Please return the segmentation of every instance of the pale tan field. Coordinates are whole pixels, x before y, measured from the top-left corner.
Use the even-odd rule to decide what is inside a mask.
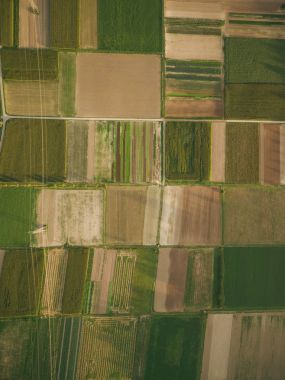
[[[219,244],[221,237],[221,198],[220,189],[215,187],[189,186],[166,186],[164,189],[162,214],[160,228],[160,245],[212,245]]]
[[[223,122],[213,122],[211,126],[211,167],[210,180],[216,182],[225,182],[225,142],[226,144],[225,134],[226,124]]]
[[[186,283],[187,272],[188,252],[186,249],[176,248],[161,248],[159,252],[158,265],[155,290],[154,309],[157,312],[180,312],[184,311],[184,294]]]
[[[207,322],[201,380],[266,380],[270,379],[279,380],[283,380],[283,375],[285,372],[284,352],[285,348],[285,332],[284,328],[285,314],[280,313],[244,314],[209,314]]]
[[[230,24],[226,24],[225,29],[225,36],[232,37],[244,37],[257,38],[280,39],[285,39],[285,26],[273,26],[269,27],[265,26],[245,25]]]
[[[49,43],[49,0],[19,0],[19,48],[38,48],[47,47]],[[38,14],[33,13],[33,8],[38,10]]]
[[[80,0],[79,3],[79,44],[81,48],[92,48],[97,49],[97,0]]]
[[[131,187],[123,186],[109,186],[107,190],[106,223],[106,242],[110,244],[135,244],[152,245],[156,244],[157,237],[160,202],[160,188],[155,186],[135,186]]]
[[[223,102],[220,100],[214,100],[208,99],[202,100],[198,100],[186,98],[179,98],[170,98],[166,99],[165,106],[165,112],[167,117],[183,117],[188,118],[203,117],[207,117],[217,118],[222,117],[223,113]]]
[[[217,60],[219,61],[223,59],[223,53],[222,40],[220,36],[186,34],[166,33],[165,40],[166,38],[166,51],[165,53],[167,58],[182,60]]]
[[[161,62],[159,56],[153,55],[102,54],[80,53],[77,55],[76,102],[77,115],[86,117],[151,118],[160,118],[160,68]]]
[[[261,183],[266,184],[271,184],[276,185],[280,183],[280,124],[261,124],[260,127],[260,179]]]
[[[102,190],[61,190],[45,189],[40,192],[37,202],[37,222],[39,226],[45,226],[45,229],[35,235],[36,241],[36,246],[57,246],[62,245],[68,242],[70,245],[83,246],[95,245],[102,242],[103,234],[103,194]]]
[[[13,80],[13,81],[4,81],[4,91],[6,110],[9,115],[38,116],[58,116],[58,85],[56,81],[23,81]]]
[[[165,17],[182,18],[189,18],[212,19],[223,19],[224,17],[223,0],[196,0],[192,1],[186,0],[165,0],[165,7],[164,5],[165,13]]]
[[[228,188],[225,190],[224,211],[224,238],[225,244],[258,244],[281,243],[285,243],[285,216],[284,212],[285,206],[285,191],[281,189],[262,188],[249,188]]]
[[[224,6],[226,11],[235,12],[278,12],[280,9],[281,4],[285,3],[284,2],[283,0],[238,0],[240,1],[234,0],[224,0]]]

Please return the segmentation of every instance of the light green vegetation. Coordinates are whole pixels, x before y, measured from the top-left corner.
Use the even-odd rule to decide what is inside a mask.
[[[1,256],[4,254],[0,276],[0,316],[15,316],[36,314],[38,310],[39,299],[42,280],[44,257],[43,250],[28,250],[12,250],[0,251]]]
[[[49,181],[49,182],[60,181],[65,177],[65,137],[66,131],[64,121],[57,120],[19,119],[12,119],[7,122],[4,136],[2,149],[0,155],[0,179],[3,181],[22,181],[26,182]]]
[[[226,126],[226,155],[225,178],[226,182],[231,183],[257,183],[259,180],[259,125],[251,123],[228,123]]]
[[[165,131],[165,153],[166,159],[165,163],[166,167],[166,178],[170,180],[180,179],[203,180],[209,178],[210,162],[210,123],[176,122],[168,122]]]
[[[283,308],[285,304],[285,279],[284,275],[285,255],[285,247],[228,247],[224,249],[224,306],[228,309],[262,309]]]
[[[183,380],[185,379],[198,380],[200,373],[201,354],[204,335],[204,320],[198,315],[185,315],[183,316],[157,316],[152,318],[151,325],[150,338],[147,356],[147,365],[146,369],[145,380]]]
[[[105,50],[118,51],[156,52],[161,52],[162,48],[162,0],[122,0],[118,1],[108,0],[98,0],[98,43],[99,49]]]
[[[59,111],[62,116],[68,116],[70,117],[75,115],[75,94],[76,72],[76,65],[75,60],[76,56],[75,53],[67,52],[60,52],[58,56],[59,62]]]
[[[0,0],[0,26],[1,24],[0,31],[0,45],[5,46],[13,46],[14,38],[14,0]]]
[[[0,190],[0,247],[21,247],[29,245],[31,238],[30,232],[35,228],[35,212],[36,190],[32,188],[2,188]]]
[[[1,50],[2,69],[3,79],[24,80],[48,80],[57,79],[58,75],[58,55],[56,51],[44,49],[39,50],[35,49],[17,49],[5,48]]]
[[[78,0],[50,0],[50,44],[52,47],[63,48],[76,48],[78,45],[78,23]]]

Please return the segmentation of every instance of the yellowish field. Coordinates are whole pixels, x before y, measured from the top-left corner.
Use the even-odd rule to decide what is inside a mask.
[[[211,165],[210,180],[216,182],[225,182],[225,151],[226,137],[225,139],[226,124],[223,122],[213,122],[211,126]]]
[[[97,47],[97,0],[80,0],[79,3],[79,46],[82,48],[92,48],[96,49]]]
[[[165,108],[166,116],[173,118],[178,117],[183,118],[193,118],[197,117],[216,118],[222,117],[223,113],[223,100],[213,100],[209,99],[197,100],[189,98],[182,98],[176,97],[174,98],[167,98],[165,104]]]
[[[219,0],[198,0],[194,1],[184,0],[165,0],[165,17],[182,18],[187,18],[210,19],[222,19],[224,16],[224,12],[223,1]]]

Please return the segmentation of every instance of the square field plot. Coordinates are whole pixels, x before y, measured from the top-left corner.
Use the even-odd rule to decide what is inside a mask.
[[[285,204],[285,192],[283,189],[261,188],[226,188],[224,196],[224,240],[225,244],[265,244],[276,243],[280,244],[285,243],[285,216],[284,212]]]
[[[161,70],[161,61],[160,56],[152,55],[138,55],[78,53],[76,61],[77,70],[76,85],[76,112],[78,116],[86,117],[129,118],[159,118],[160,114],[161,92],[160,94]]]
[[[162,214],[160,226],[160,245],[218,245],[221,240],[221,196],[220,189],[216,187],[188,186],[165,186],[163,194],[163,199]]]
[[[285,247],[228,247],[224,248],[223,263],[223,270],[224,307],[227,309],[271,309],[275,308],[280,309],[284,307],[285,303],[285,280],[283,270],[285,263]]]
[[[105,239],[107,244],[148,245],[155,245],[157,242],[157,237],[159,217],[161,190],[159,186],[143,186],[129,187],[125,186],[115,187],[107,186],[106,224],[105,231],[106,235]]]

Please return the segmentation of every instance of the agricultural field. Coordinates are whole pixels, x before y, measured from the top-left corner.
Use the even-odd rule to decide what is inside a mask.
[[[181,248],[161,248],[159,254],[154,303],[154,310],[157,312],[178,312],[204,310],[212,307],[217,298],[215,285],[216,281],[214,277],[218,275],[215,262],[218,260],[218,251],[212,248],[191,249]]]
[[[98,0],[79,0],[79,44],[80,48],[88,48],[97,49],[98,45]]]
[[[154,282],[156,274],[157,255],[155,249],[148,248],[138,249],[113,249],[95,248],[94,251],[91,264],[91,275],[87,285],[88,291],[88,298],[86,308],[87,313],[92,314],[144,314],[152,312]]]
[[[224,307],[227,309],[237,309],[241,310],[252,309],[280,309],[284,307],[284,278],[282,269],[285,262],[285,247],[225,247],[223,254]]]
[[[161,59],[159,55],[119,54],[110,54],[102,53],[98,54],[86,53],[78,53],[76,59],[76,115],[82,117],[119,118],[140,118],[155,119],[160,117],[161,67]]]
[[[201,380],[210,380],[214,379],[225,380],[231,379],[242,380],[246,379],[251,380],[282,379],[285,370],[285,366],[283,358],[284,348],[284,313],[270,313],[232,314],[208,314],[203,357]]]
[[[183,246],[194,245],[218,245],[221,241],[221,193],[220,188],[216,187],[175,185],[177,186],[165,186],[163,192],[163,198],[162,213],[160,227],[160,245],[179,245]]]
[[[186,315],[182,316],[157,316],[152,318],[150,332],[149,345],[147,355],[145,378],[149,380],[174,380],[191,378],[191,380],[199,380],[200,365],[204,333],[204,319],[199,315]]]
[[[159,219],[161,191],[160,187],[156,186],[108,186],[106,192],[106,206],[105,229],[106,243],[114,245],[155,245],[157,242],[157,238]]]
[[[1,0],[0,3],[0,26],[1,24],[0,33],[0,46],[13,46],[14,40],[14,0]]]

